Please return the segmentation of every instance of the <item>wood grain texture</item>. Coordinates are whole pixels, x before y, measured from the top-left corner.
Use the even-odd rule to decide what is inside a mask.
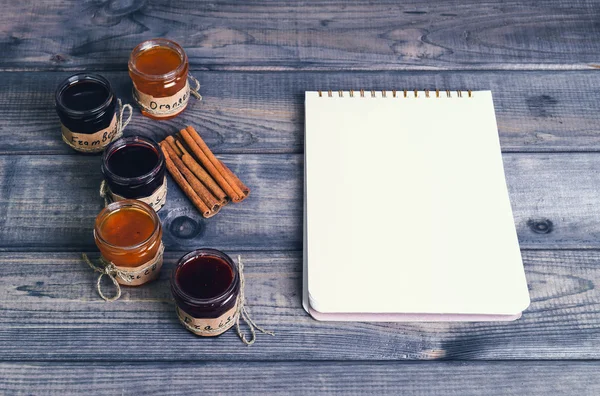
[[[260,250],[302,250],[302,154],[253,155],[220,155],[221,159],[252,189],[250,197],[242,203],[229,205],[212,219],[203,219],[170,178],[167,205],[159,212],[164,228],[164,239],[167,249],[187,250],[201,245],[227,249]],[[94,248],[92,234],[93,222],[103,205],[98,193],[101,180],[100,157],[77,155],[33,156],[0,156],[0,250],[69,251]],[[597,206],[600,193],[600,156],[594,153],[548,154],[508,154],[503,155],[507,181],[521,248],[600,248],[600,211]],[[481,218],[481,233],[493,226]],[[385,214],[386,205],[401,204],[387,201],[380,211]]]
[[[216,248],[263,249],[301,249],[302,171],[302,159],[300,155],[224,155],[220,157],[253,191],[243,203],[227,205],[217,216],[205,220],[169,176],[168,183],[167,203],[159,212],[163,227],[163,239],[167,249],[190,249],[202,245]],[[99,156],[70,155],[60,156],[0,156],[0,249],[79,250],[94,247],[92,232],[95,218],[104,205],[99,195],[99,187],[102,179]]]
[[[489,89],[493,91],[501,144],[504,152],[543,151],[600,151],[600,138],[597,116],[600,99],[600,80],[597,72],[463,72],[443,73],[435,72],[323,73],[228,73],[200,72],[196,74],[202,83],[203,102],[191,99],[190,106],[181,116],[169,121],[154,121],[142,116],[136,107],[132,121],[126,130],[126,134],[142,134],[160,140],[187,125],[195,125],[215,153],[303,153],[304,117],[304,90],[355,89],[366,88],[379,89],[408,88]],[[6,93],[0,97],[3,114],[0,124],[0,154],[37,153],[74,153],[61,139],[57,116],[54,109],[54,92],[60,81],[71,73],[0,73],[0,90]],[[130,78],[125,72],[114,73],[105,73],[110,80],[118,95],[126,102],[132,103]]]
[[[229,70],[260,70],[305,69],[311,70],[462,69],[588,69],[597,66],[600,48],[598,20],[600,9],[597,1],[573,2],[558,0],[545,2],[543,8],[535,1],[480,2],[476,0],[423,3],[417,0],[399,2],[391,0],[363,2],[343,2],[328,0],[306,2],[284,1],[212,2],[152,0],[109,1],[47,0],[35,2],[10,2],[0,17],[2,29],[0,67],[5,70],[32,70],[99,69],[126,70],[128,57],[133,47],[143,40],[156,37],[167,37],[180,43],[186,50],[194,69]]]
[[[600,384],[597,374],[600,369],[599,362],[488,362],[475,364],[458,362],[410,363],[329,362],[308,365],[301,362],[277,362],[245,363],[208,362],[160,364],[146,363],[95,363],[91,364],[65,363],[0,363],[0,378],[11,378],[9,382],[0,380],[0,392],[11,394],[31,394],[43,390],[44,394],[93,393],[97,395],[134,394],[154,395],[177,394],[257,394],[280,395],[332,394],[357,395],[372,394],[433,395],[466,396],[487,394],[545,396],[549,394],[591,396],[600,394]]]
[[[0,105],[4,111],[0,124],[0,394],[50,393],[159,394],[212,392],[277,394],[336,393],[495,395],[599,394],[600,285],[600,137],[598,133],[600,1],[518,1],[488,2],[454,0],[433,2],[380,0],[367,2],[320,0],[308,2],[257,0],[243,2],[179,0],[42,0],[34,2],[8,1],[0,15]],[[492,89],[507,177],[532,303],[521,320],[509,323],[331,323],[313,321],[301,308],[301,244],[304,90],[357,89]],[[111,80],[119,97],[131,103],[131,83],[126,72],[129,53],[136,44],[151,37],[170,37],[185,46],[195,75],[201,81],[204,98],[174,120],[155,122],[136,113],[125,134],[142,134],[159,140],[188,124],[198,127],[209,145],[253,190],[248,201],[228,206],[215,219],[203,220],[170,179],[167,206],[160,212],[167,251],[160,279],[142,288],[125,288],[121,300],[111,304],[101,301],[94,290],[95,275],[79,258],[80,251],[95,252],[91,229],[102,202],[98,196],[100,157],[76,155],[61,142],[52,93],[61,79],[76,71],[102,72]],[[197,339],[178,324],[169,288],[170,271],[184,251],[208,246],[243,255],[246,266],[248,304],[255,320],[278,335],[261,335],[256,345],[246,348],[232,330],[217,339]],[[481,233],[495,226],[481,219]]]
[[[600,289],[600,251],[524,251],[523,255],[532,304],[516,322],[446,323],[359,323],[319,322],[312,319],[301,307],[302,264],[300,252],[243,252],[227,249],[232,257],[242,254],[245,265],[247,301],[253,318],[267,329],[275,331],[275,337],[259,334],[257,343],[247,348],[232,330],[215,339],[199,339],[178,324],[169,287],[170,272],[183,252],[166,252],[164,267],[157,281],[138,288],[123,288],[122,298],[112,304],[99,299],[95,289],[96,274],[82,262],[78,253],[0,253],[0,355],[3,360],[138,361],[347,360],[421,360],[444,359],[482,360],[539,359],[600,359]]]

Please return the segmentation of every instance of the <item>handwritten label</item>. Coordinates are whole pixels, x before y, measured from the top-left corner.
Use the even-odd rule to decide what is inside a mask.
[[[217,318],[195,318],[189,314],[177,307],[177,313],[180,321],[188,330],[197,335],[202,336],[216,336],[221,334],[233,326],[236,320],[237,300],[235,306]]]
[[[185,86],[174,95],[166,97],[155,97],[139,91],[134,86],[134,98],[140,107],[146,112],[158,118],[169,117],[177,114],[184,110],[188,103],[190,95],[190,89],[188,81],[186,80]]]
[[[122,267],[116,266],[119,272],[117,274],[116,279],[119,284],[129,286],[137,286],[151,281],[157,278],[163,263],[164,246],[161,241],[161,244],[155,257],[149,261],[137,267],[129,268],[131,267]]]
[[[86,134],[72,131],[65,126],[61,124],[61,127],[63,138],[73,148],[78,151],[90,153],[91,152],[100,152],[110,143],[117,134],[117,115],[115,114],[109,126],[106,128],[92,134]]]
[[[155,211],[159,211],[163,207],[166,202],[167,190],[167,180],[165,175],[163,182],[150,196],[146,197],[140,197],[135,199],[146,203],[152,207]],[[122,200],[129,199],[118,194],[114,193],[108,189],[108,193],[113,201],[118,201]]]

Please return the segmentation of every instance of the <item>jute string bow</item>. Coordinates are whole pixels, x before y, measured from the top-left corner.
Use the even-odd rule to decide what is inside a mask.
[[[250,316],[246,306],[245,296],[244,292],[245,288],[245,279],[243,270],[244,268],[240,255],[238,255],[238,266],[240,277],[240,291],[238,296],[237,309],[235,315],[235,324],[237,333],[242,342],[248,346],[252,345],[256,340],[256,330],[259,330],[260,332],[274,336],[274,332],[266,330],[258,325]],[[250,330],[251,336],[249,341],[241,329],[240,320],[244,321]],[[178,313],[181,324],[194,333],[196,330],[194,327],[184,321]],[[224,331],[221,329],[213,329],[211,330],[203,330],[203,332],[213,332],[215,333]]]
[[[150,267],[154,264],[155,259],[163,254],[164,250],[164,245],[161,244],[156,256],[153,260],[151,260],[149,265],[145,266],[137,271],[122,271],[111,262],[105,259],[101,256],[98,261],[99,261],[101,265],[95,265],[88,257],[85,253],[82,254],[82,258],[88,265],[91,268],[96,272],[100,273],[96,283],[97,292],[101,298],[108,302],[112,302],[118,300],[121,295],[121,288],[119,282],[117,281],[117,277],[126,283],[130,283],[138,275],[142,274]],[[107,276],[112,282],[116,288],[116,292],[114,296],[108,297],[102,292],[101,283],[103,276]]]
[[[116,276],[123,275],[116,267],[113,263],[108,261],[101,257],[99,259],[101,266],[97,266],[89,259],[85,253],[81,255],[83,259],[88,265],[91,268],[96,272],[100,273],[96,285],[97,291],[101,298],[108,302],[113,302],[120,298],[121,294],[121,289],[119,284],[116,279]],[[102,276],[106,276],[112,281],[116,289],[116,293],[113,297],[108,297],[102,292],[101,285]]]
[[[131,105],[127,104],[123,105],[121,100],[117,99],[118,108],[116,132],[114,137],[110,140],[113,141],[119,138],[123,135],[123,131],[130,121],[133,113]],[[96,152],[101,151],[104,147],[86,147],[76,146],[71,142],[63,136],[62,137],[64,142],[72,148],[78,151],[83,152]],[[128,110],[128,115],[125,121],[123,119],[125,110]]]

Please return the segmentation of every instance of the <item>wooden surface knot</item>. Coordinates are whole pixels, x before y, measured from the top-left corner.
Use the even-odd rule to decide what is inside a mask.
[[[548,219],[531,219],[526,222],[528,226],[535,234],[548,234],[552,232],[554,226],[552,221]]]

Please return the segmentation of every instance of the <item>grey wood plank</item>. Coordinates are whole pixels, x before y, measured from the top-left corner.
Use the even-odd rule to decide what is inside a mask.
[[[323,89],[433,89],[437,88],[460,89],[489,89],[493,90],[502,149],[507,152],[538,151],[600,151],[600,136],[597,132],[597,105],[600,101],[600,80],[597,72],[388,72],[320,73],[316,72],[280,73],[232,73],[198,72],[197,76],[203,84],[202,91],[205,99],[201,102],[192,101],[191,107],[174,120],[157,122],[143,117],[137,109],[125,134],[143,134],[159,140],[186,125],[196,125],[216,153],[301,153],[303,149],[304,119],[304,91]],[[0,124],[0,154],[28,153],[69,154],[74,152],[62,142],[54,107],[54,91],[59,82],[71,73],[25,73],[0,72],[0,91],[6,91],[0,98],[3,114]],[[131,103],[131,81],[125,72],[103,73],[110,79],[118,94],[126,102]]]
[[[415,360],[456,359],[467,360],[600,359],[600,291],[596,286],[600,281],[600,251],[522,251],[532,303],[521,319],[513,322],[435,323],[364,323],[318,322],[309,317],[301,306],[301,286],[302,268],[300,252],[243,252],[227,249],[231,257],[242,254],[246,270],[246,294],[252,317],[260,324],[276,333],[275,337],[259,334],[257,343],[250,347],[244,346],[232,330],[215,339],[200,339],[185,330],[177,321],[169,287],[170,271],[184,252],[167,252],[164,267],[157,281],[139,288],[124,288],[121,300],[110,304],[100,300],[95,291],[96,275],[81,260],[78,253],[0,253],[0,360],[38,361],[47,360],[88,361],[156,361],[337,360]]]
[[[200,102],[193,98],[185,112],[173,120],[159,121],[142,116],[132,99],[132,83],[127,72],[103,73],[109,80],[118,97],[135,107],[132,120],[125,130],[125,135],[140,134],[161,140],[188,125],[196,126],[215,153],[301,152],[303,148],[302,121],[300,117],[301,91],[297,88],[291,92],[290,81],[295,81],[292,76],[280,75],[272,82],[273,76],[261,74],[248,74],[201,73],[197,75],[202,83],[201,90],[204,100]],[[71,154],[76,153],[62,142],[59,121],[55,109],[55,91],[60,82],[74,73],[38,72],[29,74],[17,72],[0,73],[0,91],[7,91],[0,98],[0,105],[5,111],[0,123],[0,153],[51,153]],[[278,90],[289,89],[285,98]]]
[[[217,248],[253,250],[300,250],[302,245],[302,154],[247,155],[225,155],[220,156],[252,190],[250,198],[242,203],[229,205],[216,216],[207,220],[201,218],[178,187],[169,179],[168,204],[159,212],[164,228],[164,240],[168,249],[190,249],[200,244]],[[22,155],[18,156],[0,156],[0,250],[59,251],[89,249],[94,247],[92,232],[93,223],[102,206],[97,190],[101,181],[99,156],[56,155],[50,156]],[[600,248],[600,213],[598,206],[600,179],[600,156],[595,153],[531,154],[508,153],[503,155],[507,181],[521,248]],[[481,233],[493,226],[482,219]],[[396,203],[387,201],[380,209],[383,216],[387,207]]]
[[[600,384],[597,374],[600,369],[600,362],[495,362],[473,363],[446,362],[424,363],[357,363],[339,362],[315,363],[291,362],[231,363],[221,362],[160,364],[148,363],[22,363],[0,363],[0,392],[11,394],[29,394],[33,393],[56,394],[92,393],[100,395],[129,394],[161,395],[168,394],[261,394],[278,395],[333,394],[360,395],[364,394],[445,395],[463,396],[489,394],[500,395],[597,395],[600,391]]]
[[[163,227],[163,239],[168,249],[189,249],[199,244],[220,247],[234,247],[242,249],[301,249],[302,171],[302,159],[300,155],[222,155],[222,159],[252,190],[248,199],[239,204],[229,204],[215,217],[208,219],[202,217],[169,176],[167,203],[159,212]],[[101,158],[97,156],[69,155],[45,156],[25,155],[0,157],[0,249],[19,250],[23,248],[35,250],[70,249],[79,250],[94,247],[92,232],[95,218],[104,205],[99,195],[99,188],[102,178],[100,170]]]
[[[156,37],[168,37],[181,43],[185,48],[195,69],[229,70],[234,69],[274,70],[291,69],[329,70],[444,69],[585,69],[595,67],[600,49],[597,24],[600,11],[597,1],[573,2],[562,0],[547,1],[542,8],[537,1],[480,2],[475,0],[438,2],[404,1],[343,2],[324,0],[299,3],[292,0],[276,1],[229,2],[221,0],[208,3],[193,1],[107,1],[47,0],[34,3],[13,1],[6,5],[0,20],[4,34],[0,42],[0,50],[3,54],[0,65],[5,70],[126,69],[130,49],[143,40]]]

